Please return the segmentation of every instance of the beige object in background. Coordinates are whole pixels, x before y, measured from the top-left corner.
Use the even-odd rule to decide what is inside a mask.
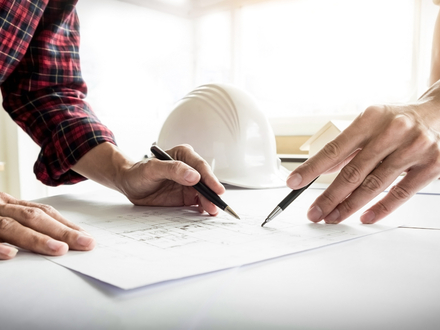
[[[305,142],[300,148],[300,150],[305,151],[309,151],[309,158],[316,154],[320,150],[329,142],[336,138],[344,129],[348,127],[351,122],[350,120],[331,120],[320,129]],[[334,173],[321,175],[316,182],[325,183],[331,183],[337,176],[338,172]]]
[[[0,171],[4,171],[5,167],[5,163],[4,162],[0,162]]]

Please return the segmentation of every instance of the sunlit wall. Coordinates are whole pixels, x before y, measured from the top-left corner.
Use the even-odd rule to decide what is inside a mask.
[[[113,0],[84,0],[78,2],[78,12],[81,24],[81,60],[84,77],[89,87],[88,100],[102,121],[112,129],[122,150],[135,160],[142,158],[156,138],[163,121],[175,102],[193,88],[193,42],[192,25],[189,19],[182,18],[134,5]]]

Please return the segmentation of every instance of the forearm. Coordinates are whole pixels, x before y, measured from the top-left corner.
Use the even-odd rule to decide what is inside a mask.
[[[85,179],[70,169],[74,164],[93,148],[105,142],[116,143],[111,131],[101,123],[85,100],[87,89],[80,70],[79,46],[79,22],[74,6],[77,0],[66,0],[64,1],[51,1],[47,8],[40,8],[37,14],[35,10],[35,3],[29,9],[25,3],[19,5],[20,10],[16,10],[17,5],[5,3],[4,13],[10,12],[7,17],[14,16],[19,25],[6,24],[2,32],[9,41],[2,46],[3,58],[19,59],[12,61],[1,60],[0,74],[4,108],[12,118],[41,148],[34,170],[38,180],[47,185],[54,186],[65,184],[74,184]],[[43,0],[37,2],[43,4]]]
[[[28,97],[24,98],[10,96],[4,101],[5,108],[10,114],[13,120],[24,129],[41,148],[38,158],[34,166],[34,172],[38,180],[49,186],[57,186],[63,184],[73,184],[84,180],[84,177],[71,170],[72,166],[76,164],[81,158],[91,150],[103,143],[108,142],[116,144],[113,134],[106,126],[102,124],[89,107],[80,97],[71,96],[75,91],[59,87],[46,95],[45,90],[38,93],[23,93]]]
[[[85,177],[112,189],[122,192],[121,183],[123,175],[123,172],[127,170],[133,166],[133,162],[128,159],[117,147],[111,143],[105,142],[92,149],[81,158],[72,168],[72,170]]]

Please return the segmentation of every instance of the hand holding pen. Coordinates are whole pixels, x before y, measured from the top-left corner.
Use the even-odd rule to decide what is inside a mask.
[[[238,215],[213,191],[207,186],[200,181],[195,185],[193,186],[199,193],[215,205],[224,211],[238,219],[240,219]],[[159,147],[156,145],[151,146],[151,152],[160,160],[168,161],[172,161],[174,159]]]

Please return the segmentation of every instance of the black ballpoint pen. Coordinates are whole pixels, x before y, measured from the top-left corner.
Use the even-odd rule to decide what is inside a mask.
[[[317,177],[307,185],[297,190],[294,190],[289,193],[275,208],[267,217],[263,223],[261,224],[262,228],[264,225],[272,220],[289,206],[295,199],[313,183],[318,177]]]
[[[228,213],[238,219],[240,219],[238,215],[212,190],[200,181],[195,185],[193,186],[198,192],[218,207],[224,211]],[[175,160],[159,147],[157,145],[153,145],[150,150],[159,160]]]

